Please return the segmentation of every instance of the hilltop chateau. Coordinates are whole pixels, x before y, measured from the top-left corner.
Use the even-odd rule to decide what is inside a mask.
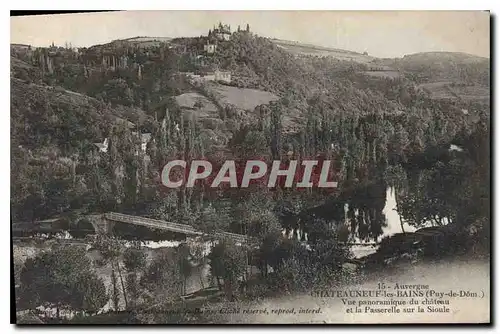
[[[205,57],[214,55],[218,49],[218,45],[220,42],[229,41],[233,33],[230,25],[219,22],[217,26],[215,24],[208,32],[206,42],[203,46],[203,54],[197,56],[196,59],[197,63],[203,64]],[[211,81],[216,81],[228,83],[231,83],[231,72],[218,70],[206,72],[201,75],[196,75],[193,73],[187,73],[189,77],[196,82]],[[242,30],[239,25],[235,33],[250,33],[250,28],[248,23],[245,30]]]
[[[216,28],[214,25],[213,30],[209,31],[208,37],[214,37],[218,39],[219,40],[229,40],[232,33],[231,34],[231,29],[230,25],[226,25],[219,22],[219,24]]]
[[[217,26],[213,25],[213,29],[209,30],[208,34],[208,38],[210,39],[214,39],[220,41],[225,41],[229,40],[232,34],[231,27],[232,26],[224,24],[220,22]],[[237,32],[243,32],[250,33],[250,28],[248,23],[245,30],[241,30],[239,26],[238,27]]]

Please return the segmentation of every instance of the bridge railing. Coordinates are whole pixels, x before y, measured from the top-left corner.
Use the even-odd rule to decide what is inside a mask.
[[[153,227],[157,227],[161,228],[168,227],[169,229],[176,230],[183,232],[183,233],[200,235],[204,233],[197,230],[193,227],[189,225],[185,224],[181,224],[175,223],[154,219],[142,217],[128,215],[117,213],[112,212],[105,214],[105,218],[111,220],[121,222],[141,225],[145,225]]]
[[[112,212],[103,214],[105,218],[110,220],[138,225],[147,226],[155,228],[167,229],[173,231],[193,235],[203,235],[212,236],[218,238],[227,238],[242,243],[248,243],[254,241],[253,238],[244,235],[227,232],[221,232],[205,233],[197,229],[190,225],[185,224],[181,224],[159,220],[150,218],[135,216]]]

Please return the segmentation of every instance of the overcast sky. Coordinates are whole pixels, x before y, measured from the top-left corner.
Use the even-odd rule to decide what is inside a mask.
[[[488,12],[452,11],[441,12],[433,11],[402,11],[396,12],[376,11],[197,11],[129,11],[99,13],[46,15],[11,17],[11,43],[21,43],[36,46],[48,46],[53,42],[57,45],[63,45],[67,42],[71,42],[73,46],[88,46],[105,43],[112,40],[140,36],[176,37],[183,36],[198,36],[204,34],[216,23],[220,21],[231,25],[233,31],[239,24],[243,28],[248,22],[252,31],[261,36],[291,40],[360,52],[366,51],[373,56],[382,57],[399,57],[416,52],[440,51],[464,52],[486,57],[490,55],[490,17]]]

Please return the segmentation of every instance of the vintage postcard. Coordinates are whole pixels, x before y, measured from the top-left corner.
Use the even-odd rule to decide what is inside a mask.
[[[119,11],[113,12],[11,16],[10,74],[11,90],[11,220],[16,324],[307,324],[490,323],[490,12],[484,11]]]

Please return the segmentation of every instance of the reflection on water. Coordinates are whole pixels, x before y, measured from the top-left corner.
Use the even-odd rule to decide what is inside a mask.
[[[385,216],[385,224],[382,224],[382,234],[375,240],[364,242],[353,232],[350,242],[357,244],[351,247],[354,257],[361,257],[375,252],[378,247],[372,244],[376,243],[382,239],[382,238],[403,232],[400,217],[396,210],[396,198],[394,188],[387,188],[385,196],[385,206],[382,211]],[[158,241],[142,240],[142,245],[148,248],[176,247],[180,245],[182,241],[164,240]],[[72,240],[75,243],[85,243],[85,240],[74,239],[67,231],[55,235],[55,238],[60,239]],[[407,224],[403,224],[404,232],[411,232],[415,231],[415,228]],[[205,243],[205,253],[208,253],[210,249],[210,243]],[[345,207],[346,224],[348,220],[347,214],[348,208],[347,203]],[[40,239],[49,238],[49,235],[40,235]],[[298,231],[299,241],[301,236],[302,231]],[[127,242],[125,243],[129,245],[133,243]],[[188,240],[189,243],[195,240]]]
[[[386,223],[382,228],[382,233],[375,242],[380,241],[382,238],[403,232],[401,225],[400,217],[396,210],[396,200],[394,188],[387,188],[386,193],[385,205],[383,212],[386,218]],[[357,244],[350,247],[355,258],[359,258],[376,252],[378,246],[373,244],[373,241],[363,243],[359,238],[354,237],[353,242]],[[162,240],[164,241],[143,241],[143,246],[154,249],[164,247],[177,247],[182,242],[176,241]],[[404,232],[411,232],[415,231],[415,228],[407,224],[403,224]],[[205,253],[209,254],[210,248],[210,243],[205,243]]]
[[[404,232],[401,226],[401,219],[399,215],[396,210],[396,202],[395,189],[391,187],[387,189],[386,198],[386,204],[382,212],[386,215],[387,225],[383,229],[383,233],[379,240],[387,236],[393,235],[397,233],[408,232],[414,232],[415,228],[411,226],[406,223],[403,224]]]
[[[405,223],[401,226],[401,219],[397,211],[396,197],[395,188],[389,187],[386,191],[385,207],[382,212],[385,216],[386,222],[382,227],[382,234],[375,240],[368,242],[364,242],[355,236],[353,242],[357,244],[350,247],[355,259],[356,258],[360,258],[376,252],[378,246],[372,244],[376,243],[386,237],[391,236],[397,233],[408,232],[414,232],[415,228]]]

